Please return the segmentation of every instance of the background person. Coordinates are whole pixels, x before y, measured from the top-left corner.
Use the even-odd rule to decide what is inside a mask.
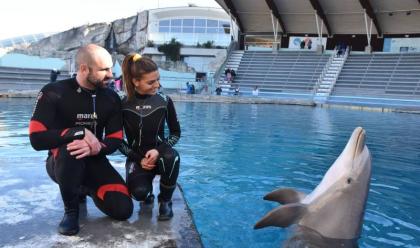
[[[51,69],[50,76],[50,82],[56,82],[57,80],[58,75],[62,74],[61,73],[59,70],[55,69],[53,69],[52,71]]]
[[[254,96],[258,96],[259,94],[259,90],[258,86],[255,86],[252,92],[253,97]]]

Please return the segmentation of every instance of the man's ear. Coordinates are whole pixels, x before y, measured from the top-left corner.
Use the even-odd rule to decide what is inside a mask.
[[[84,73],[87,72],[88,74],[89,70],[89,69],[88,65],[83,63],[84,64],[80,64],[80,71]]]

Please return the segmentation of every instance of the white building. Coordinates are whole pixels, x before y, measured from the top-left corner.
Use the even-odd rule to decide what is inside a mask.
[[[218,8],[200,7],[176,7],[172,8],[165,8],[149,10],[148,31],[148,39],[159,45],[169,41],[173,38],[187,46],[195,46],[199,43],[204,43],[208,41],[213,41],[215,46],[220,46],[225,47],[229,45],[231,38],[231,22],[230,18],[223,9]]]
[[[232,23],[230,18],[223,9],[219,8],[201,7],[189,6],[191,7],[181,7],[163,8],[148,10],[148,18],[147,37],[148,41],[152,41],[156,46],[169,42],[174,38],[184,45],[180,52],[182,60],[198,72],[213,72],[217,70],[226,55],[226,48],[230,44],[232,35],[234,31],[230,28]],[[151,55],[154,60],[165,60],[163,54],[159,52],[156,47],[146,47],[142,53]],[[206,49],[197,47],[198,42],[202,46],[202,43],[212,42],[212,49]]]

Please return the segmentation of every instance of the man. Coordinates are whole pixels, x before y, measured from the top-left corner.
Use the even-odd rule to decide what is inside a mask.
[[[96,206],[107,215],[118,220],[125,220],[131,216],[133,209],[133,205],[126,186],[122,178],[109,162],[106,155],[114,152],[122,142],[122,122],[120,108],[121,103],[117,94],[106,87],[106,83],[112,78],[112,60],[110,55],[105,49],[94,44],[90,44],[79,49],[76,57],[77,77],[48,84],[40,91],[29,127],[30,139],[32,145],[35,150],[49,150],[46,167],[49,175],[59,186],[65,210],[64,216],[58,227],[59,234],[68,235],[74,235],[78,233],[79,227],[78,217],[79,213],[79,196],[81,187],[91,196]]]
[[[53,69],[52,71],[51,69],[50,76],[50,82],[56,82],[58,75],[59,75],[61,74],[59,70],[55,69]]]

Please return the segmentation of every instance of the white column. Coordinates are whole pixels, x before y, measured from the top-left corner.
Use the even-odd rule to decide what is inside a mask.
[[[365,49],[365,51],[370,53],[372,51],[371,44],[372,27],[372,20],[370,17],[370,27],[368,27],[368,17],[366,11],[366,9],[364,9],[364,16],[366,31],[368,44]]]

